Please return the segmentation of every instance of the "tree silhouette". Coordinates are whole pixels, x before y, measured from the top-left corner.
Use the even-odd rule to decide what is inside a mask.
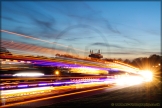
[[[126,59],[125,58],[124,63],[130,64],[132,62],[128,59]]]

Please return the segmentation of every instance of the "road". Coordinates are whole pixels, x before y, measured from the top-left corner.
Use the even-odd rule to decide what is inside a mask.
[[[9,104],[8,105],[0,106],[3,108],[25,108],[23,107],[30,108],[28,107],[33,108],[44,106],[45,106],[53,104],[60,102],[62,102],[68,100],[79,98],[81,98],[94,95],[101,93],[108,92],[120,89],[131,86],[129,85],[116,85],[112,86],[107,86],[96,88],[79,91],[73,92],[68,93],[55,96],[52,96],[44,98],[36,99],[22,102]]]

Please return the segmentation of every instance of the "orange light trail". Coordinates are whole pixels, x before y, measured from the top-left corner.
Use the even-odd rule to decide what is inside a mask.
[[[10,107],[12,106],[24,104],[34,102],[45,100],[49,99],[62,97],[67,96],[78,94],[83,93],[94,91],[99,90],[101,90],[109,87],[101,87],[103,88],[91,89],[93,90],[88,90],[77,92],[67,94],[63,94],[61,95],[48,97],[39,99],[31,100],[23,102],[14,103],[2,106],[1,107],[1,108]]]

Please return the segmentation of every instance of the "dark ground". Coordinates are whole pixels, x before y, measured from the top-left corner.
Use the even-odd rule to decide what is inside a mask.
[[[105,108],[118,106],[119,107],[130,107],[134,106],[141,107],[145,105],[145,106],[150,107],[157,107],[157,106],[162,108],[161,99],[161,81],[157,80],[152,81],[154,82],[145,83],[138,85],[133,86],[118,90],[110,92],[108,92],[92,96],[78,99],[65,101],[65,102],[58,103],[51,105],[43,107],[39,107],[42,108],[85,108]]]

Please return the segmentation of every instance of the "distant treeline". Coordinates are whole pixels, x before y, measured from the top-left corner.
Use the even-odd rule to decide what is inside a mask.
[[[110,61],[115,61],[115,60],[129,64],[140,68],[143,67],[143,68],[146,67],[147,68],[151,66],[154,67],[156,67],[160,65],[162,61],[162,56],[154,54],[152,55],[151,55],[148,57],[142,57],[136,58],[132,60],[127,59],[123,60],[121,58],[117,59],[106,59],[108,58],[104,59]]]
[[[136,67],[140,69],[142,69],[147,70],[145,69],[149,70],[153,70],[153,71],[157,73],[155,74],[161,75],[161,70],[162,60],[162,56],[156,54],[152,54],[154,55],[150,55],[149,57],[142,57],[136,58],[132,60],[127,59],[123,60],[121,58],[117,59],[104,59],[110,61],[115,61],[115,60],[129,64]]]

